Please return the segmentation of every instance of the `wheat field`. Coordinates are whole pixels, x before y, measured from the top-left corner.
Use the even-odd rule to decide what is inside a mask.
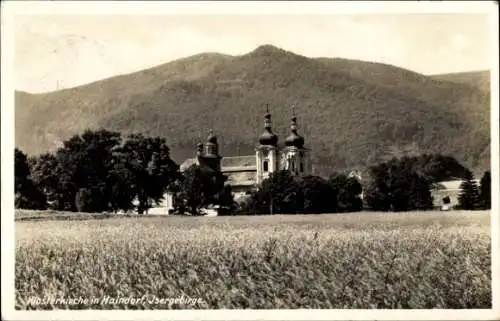
[[[103,219],[71,220],[28,220],[15,222],[16,256],[15,280],[17,309],[187,309],[250,308],[254,309],[307,308],[335,309],[363,308],[491,308],[491,285],[490,212],[415,212],[411,213],[375,213],[217,217],[112,217]]]

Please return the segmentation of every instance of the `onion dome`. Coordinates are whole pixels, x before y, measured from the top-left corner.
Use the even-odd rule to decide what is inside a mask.
[[[207,144],[217,144],[217,137],[214,135],[213,130],[210,130],[209,133],[209,135],[207,139]]]
[[[218,157],[218,146],[217,137],[214,135],[213,130],[210,130],[209,134],[207,138],[207,142],[205,144],[205,157]]]
[[[299,148],[303,148],[304,144],[304,138],[297,133],[297,119],[295,115],[293,109],[292,111],[292,115],[291,124],[290,129],[291,127],[291,132],[289,136],[286,138],[285,143],[286,146],[291,146]]]
[[[264,132],[260,135],[259,139],[259,143],[262,145],[266,145],[277,146],[278,141],[278,137],[272,132],[271,127],[271,114],[269,113],[269,109],[267,105],[267,112],[265,116],[265,128]]]

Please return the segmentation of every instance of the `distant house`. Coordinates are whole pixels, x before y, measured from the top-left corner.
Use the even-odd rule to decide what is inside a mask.
[[[439,182],[435,188],[433,189],[431,193],[433,197],[434,206],[442,210],[450,210],[454,208],[459,203],[458,198],[461,191],[460,186],[463,180],[453,180],[447,181]],[[479,181],[476,180],[476,183],[479,184]]]
[[[455,180],[449,181],[439,182],[436,186],[431,192],[433,199],[434,207],[443,210],[449,210],[458,204],[458,197],[460,193],[461,189],[460,188],[461,180]]]

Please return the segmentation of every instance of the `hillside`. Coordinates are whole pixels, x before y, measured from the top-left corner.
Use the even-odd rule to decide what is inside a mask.
[[[439,80],[450,81],[452,82],[474,86],[486,92],[490,92],[490,77],[491,79],[490,73],[488,70],[478,71],[455,73],[434,75],[430,76]]]
[[[307,146],[311,148],[316,171],[323,172],[351,167],[368,165],[390,156],[405,153],[436,152],[451,154],[466,165],[477,170],[489,167],[490,111],[489,93],[467,84],[437,79],[392,66],[355,60],[322,58],[313,59],[294,54],[266,44],[245,55],[231,56],[214,53],[200,54],[127,75],[122,75],[74,88],[43,94],[16,93],[16,145],[32,155],[55,149],[60,141],[87,128],[103,127],[124,132],[138,131],[150,135],[161,135],[166,137],[172,149],[172,156],[179,162],[193,155],[195,143],[200,135],[204,138],[209,128],[214,128],[222,144],[221,153],[226,156],[253,153],[256,140],[262,130],[265,104],[269,103],[273,116],[273,127],[282,143],[288,133],[291,104],[295,104],[299,122],[299,132],[305,136]]]

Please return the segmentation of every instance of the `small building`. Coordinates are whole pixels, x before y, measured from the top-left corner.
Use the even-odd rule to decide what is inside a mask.
[[[447,211],[452,209],[460,203],[458,199],[461,192],[460,184],[461,185],[463,181],[461,180],[451,180],[447,181],[439,182],[435,188],[431,192],[433,198],[434,206],[439,209]],[[479,184],[479,183],[476,179],[476,183]]]

